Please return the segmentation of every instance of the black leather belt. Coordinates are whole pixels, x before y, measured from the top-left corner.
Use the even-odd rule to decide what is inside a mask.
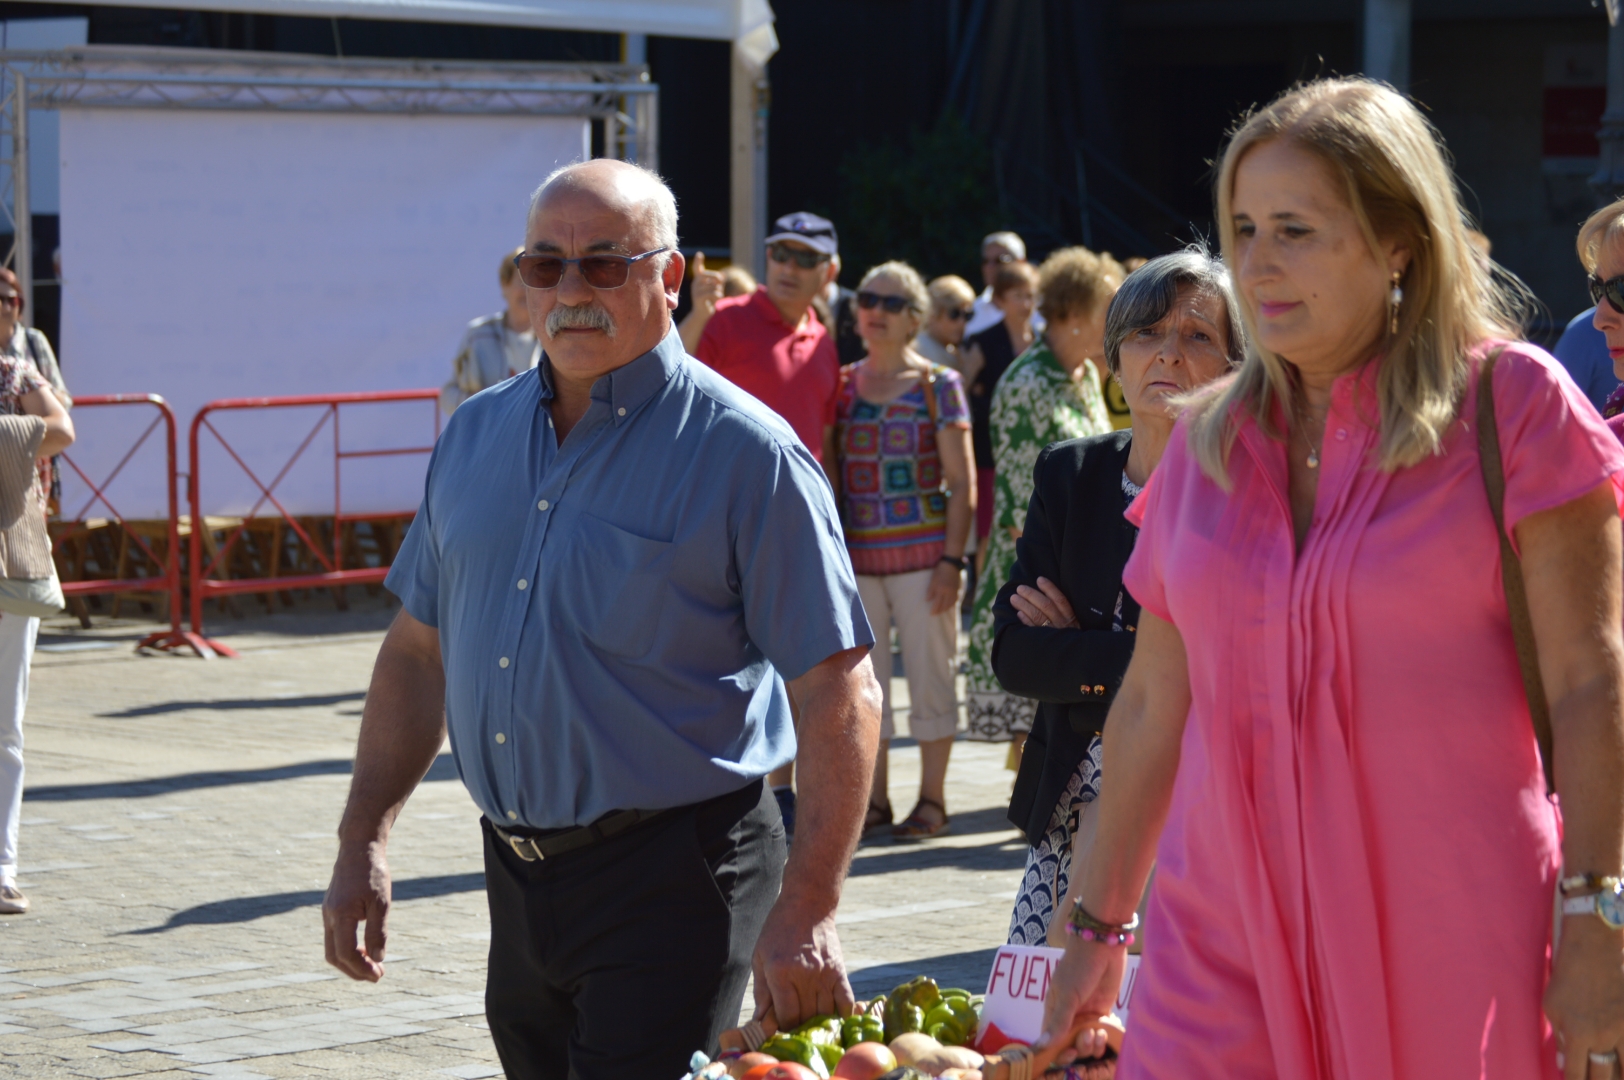
[[[509,832],[491,822],[492,829],[523,861],[532,862],[542,860],[587,847],[625,832],[636,825],[665,814],[667,810],[634,810],[614,811],[588,825],[565,830],[545,837],[526,837]]]

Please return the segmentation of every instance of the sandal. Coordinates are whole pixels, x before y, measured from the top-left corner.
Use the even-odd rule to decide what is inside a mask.
[[[866,839],[880,832],[891,829],[894,819],[894,812],[889,802],[882,805],[876,805],[871,802],[868,807],[863,826],[862,837]]]
[[[914,809],[903,822],[894,827],[892,834],[895,839],[908,840],[917,840],[935,837],[949,831],[950,821],[944,805],[936,801],[922,797],[918,801]],[[932,822],[921,816],[920,811],[927,806],[933,807],[943,815],[940,822]]]

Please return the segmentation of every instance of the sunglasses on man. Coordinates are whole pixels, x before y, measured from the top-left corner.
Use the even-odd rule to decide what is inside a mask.
[[[868,291],[861,291],[856,294],[857,303],[860,309],[870,310],[880,306],[887,314],[897,314],[910,308],[912,304],[908,298],[900,296],[887,296]]]
[[[769,254],[773,262],[784,264],[792,262],[802,270],[811,270],[828,260],[829,256],[821,252],[805,248],[795,248],[783,243],[776,243],[768,247]]]
[[[1597,275],[1590,274],[1587,280],[1590,295],[1594,303],[1599,305],[1604,298],[1617,313],[1624,314],[1624,276],[1613,277],[1604,281]]]
[[[1014,255],[1006,252],[1001,254],[984,256],[983,265],[993,264],[1002,265],[1011,264],[1019,260]]]
[[[524,284],[532,289],[551,290],[559,285],[568,266],[572,264],[577,265],[586,284],[595,289],[610,290],[624,286],[628,280],[631,266],[668,250],[659,248],[634,256],[603,254],[570,259],[548,254],[522,254],[514,256],[513,261]]]
[[[956,321],[967,321],[973,317],[973,308],[960,308],[942,311],[942,314],[947,318]]]

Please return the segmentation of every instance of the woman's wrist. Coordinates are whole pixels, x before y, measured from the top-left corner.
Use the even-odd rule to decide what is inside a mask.
[[[956,556],[945,554],[937,560],[937,565],[949,565],[962,572],[967,569],[968,559],[962,555]]]

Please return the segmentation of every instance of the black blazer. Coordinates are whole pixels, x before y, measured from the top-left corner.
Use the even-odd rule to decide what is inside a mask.
[[[1034,470],[1035,485],[1011,577],[998,594],[994,605],[995,633],[992,655],[994,673],[1007,692],[1040,702],[1012,796],[1009,818],[1035,846],[1046,832],[1053,810],[1094,735],[1099,734],[1132,654],[1136,633],[1112,630],[1112,617],[1138,530],[1123,517],[1128,501],[1121,487],[1132,431],[1121,431],[1053,444],[1041,452]],[[1074,608],[1081,629],[1024,626],[1009,601],[1019,584],[1035,588],[1039,575],[1057,583]],[[1123,595],[1123,622],[1130,631],[1138,625],[1141,607],[1128,595]]]

